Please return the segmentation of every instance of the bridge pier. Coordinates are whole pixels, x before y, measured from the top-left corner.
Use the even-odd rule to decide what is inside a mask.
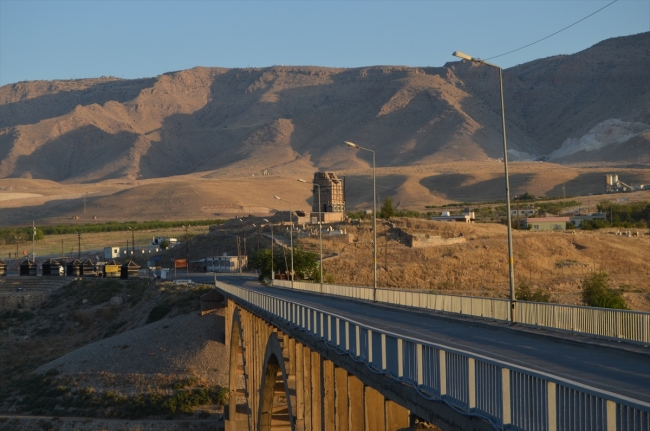
[[[486,422],[459,414],[444,404],[423,398],[411,387],[373,371],[347,354],[339,353],[329,348],[322,342],[312,338],[309,332],[302,331],[260,310],[250,310],[244,305],[227,298],[226,340],[230,353],[230,402],[225,423],[226,431],[397,431],[408,427],[412,413],[448,431],[473,430],[480,431],[492,429]]]

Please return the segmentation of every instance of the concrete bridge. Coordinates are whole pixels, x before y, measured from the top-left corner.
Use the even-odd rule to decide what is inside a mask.
[[[622,342],[569,331],[559,332],[462,315],[442,314],[416,308],[374,303],[333,294],[319,294],[296,289],[266,287],[249,277],[220,276],[216,288],[226,296],[226,342],[230,352],[230,404],[227,408],[226,430],[390,431],[408,429],[416,417],[446,430],[603,430],[650,431],[650,353],[646,342]],[[639,333],[639,328],[624,328],[621,333]],[[640,315],[641,326],[647,325],[646,315]]]

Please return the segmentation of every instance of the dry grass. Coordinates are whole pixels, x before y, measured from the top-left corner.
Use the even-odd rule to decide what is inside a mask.
[[[492,224],[468,224],[435,222],[423,220],[401,219],[394,224],[409,231],[427,232],[445,237],[457,236],[462,233],[469,241],[464,244],[426,248],[410,248],[393,239],[386,241],[387,225],[378,226],[378,285],[388,287],[432,290],[450,293],[497,297],[507,295],[509,291],[507,259],[507,236],[505,226]],[[613,287],[626,286],[624,295],[632,309],[650,311],[650,265],[647,261],[647,253],[650,248],[650,236],[630,237],[615,235],[615,229],[602,231],[569,233],[514,231],[513,242],[516,281],[530,281],[534,287],[550,291],[554,301],[566,303],[580,303],[580,281],[593,270],[609,273]],[[347,231],[355,236],[355,242],[348,244],[336,243],[324,237],[324,250],[326,254],[337,253],[339,257],[325,260],[324,269],[337,283],[353,285],[373,285],[373,266],[372,227],[369,222],[358,226],[346,226]],[[318,237],[311,237],[298,240],[303,247],[316,251],[318,246]]]

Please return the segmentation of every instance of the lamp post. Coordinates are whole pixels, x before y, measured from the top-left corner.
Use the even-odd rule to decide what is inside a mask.
[[[375,151],[360,146],[348,141],[343,142],[348,146],[354,148],[370,152],[372,153],[373,169],[373,225],[374,241],[373,239],[374,247],[374,254],[373,258],[374,262],[374,274],[373,297],[373,302],[377,301],[376,295],[377,289],[377,227],[376,220],[377,216],[376,199],[376,174]]]
[[[238,218],[239,221],[243,223],[243,236],[244,256],[247,256],[246,241],[246,223],[244,219],[242,218]]]
[[[191,225],[189,224],[186,226],[182,226],[185,230],[185,235],[186,255],[186,273],[189,274],[189,229]]]
[[[293,234],[292,236],[293,227],[292,214],[291,203],[283,199],[276,195],[274,195],[274,198],[278,200],[282,201],[288,204],[289,206],[290,212],[289,216],[290,222],[290,240],[291,262],[291,287],[293,290],[293,284],[295,276],[294,271],[293,247]]]
[[[271,241],[272,239],[271,248],[271,259],[272,257],[271,266],[271,279],[273,282],[274,278],[274,242],[273,229],[273,225],[267,219],[263,219],[267,224],[268,222],[271,228]]]
[[[131,228],[132,227],[127,228],[130,230],[132,234],[131,251],[131,255],[134,256],[135,250],[134,252],[135,245],[134,238],[135,230],[137,230],[137,227]]]
[[[22,238],[19,236],[14,236],[16,248],[16,253],[15,258],[16,256],[16,262],[18,262],[18,250],[19,240]]]
[[[319,184],[312,182],[311,184],[316,187],[318,187],[318,219],[319,231],[320,253],[320,293],[324,292],[323,291],[323,253],[322,232],[322,227],[321,204],[321,199],[320,201],[321,193],[321,189]],[[308,183],[307,181],[300,179],[297,181],[304,183]]]
[[[462,59],[482,64],[496,68],[499,72],[499,77],[501,104],[502,127],[504,160],[505,184],[507,219],[508,249],[509,282],[510,286],[510,305],[511,309],[510,316],[511,324],[516,324],[515,305],[516,302],[514,280],[514,265],[512,239],[512,231],[511,208],[510,200],[507,149],[506,132],[505,115],[502,71],[501,67],[473,57],[456,50],[452,55]]]
[[[84,232],[80,231],[77,231],[78,239],[78,259],[82,258],[81,257],[80,246],[81,234]]]

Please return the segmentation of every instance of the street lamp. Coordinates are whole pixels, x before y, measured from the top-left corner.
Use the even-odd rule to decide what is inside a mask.
[[[319,231],[320,253],[320,293],[324,292],[323,291],[323,253],[322,232],[322,227],[321,204],[321,199],[320,201],[321,193],[321,189],[319,184],[312,182],[311,184],[316,187],[318,187],[318,219]],[[307,181],[300,179],[297,181],[304,183],[308,183]]]
[[[191,225],[189,223],[187,226],[183,225],[182,228],[186,229],[185,230],[186,260],[186,273],[189,274],[189,229]]]
[[[131,247],[132,245],[131,255],[134,255],[134,250],[135,246],[134,239],[135,230],[137,230],[137,227],[131,228],[132,227],[128,227],[132,234],[132,242]]]
[[[375,151],[360,146],[348,141],[343,142],[348,146],[354,148],[370,152],[372,153],[373,169],[373,217],[374,247],[374,275],[373,298],[373,302],[377,302],[376,294],[377,290],[377,227],[376,220],[377,216],[376,199],[376,172],[375,155]]]
[[[246,241],[246,223],[244,219],[242,218],[238,218],[239,221],[243,223],[243,238],[244,252],[244,256],[247,256]]]
[[[499,72],[499,77],[501,104],[502,127],[503,139],[505,182],[506,189],[505,190],[506,196],[508,247],[508,257],[511,311],[510,316],[511,324],[516,324],[515,307],[516,297],[515,297],[514,274],[514,265],[512,241],[511,207],[510,202],[507,149],[505,115],[502,71],[501,67],[473,57],[459,51],[455,51],[452,55],[462,59],[482,64],[496,68]]]
[[[293,227],[292,214],[291,203],[283,199],[276,195],[274,195],[274,198],[278,200],[282,201],[288,204],[289,206],[290,212],[289,216],[290,222],[290,239],[291,261],[291,287],[293,290],[293,284],[295,276],[294,271],[293,247],[293,234],[292,236]]]
[[[274,242],[273,229],[273,225],[267,219],[263,219],[263,221],[264,221],[270,225],[271,229],[271,241],[272,239],[271,248],[271,256],[272,260],[271,265],[271,279],[273,282],[274,278]]]

